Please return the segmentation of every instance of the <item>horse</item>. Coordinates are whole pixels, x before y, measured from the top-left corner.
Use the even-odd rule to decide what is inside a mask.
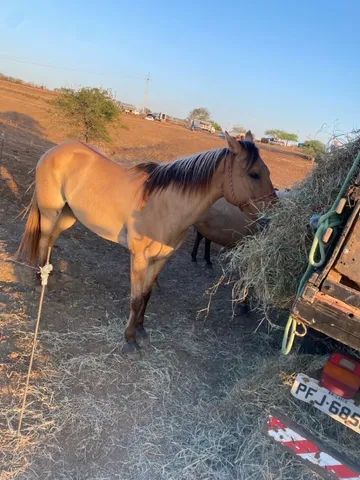
[[[254,234],[257,229],[262,226],[262,220],[255,221],[238,208],[226,201],[224,197],[214,203],[207,211],[203,213],[194,225],[196,233],[194,245],[191,255],[193,263],[197,261],[197,252],[202,239],[205,239],[205,251],[204,258],[208,267],[212,266],[210,255],[210,251],[211,241],[224,247],[231,248],[233,247],[246,236]],[[283,198],[289,196],[290,189],[279,190],[275,189],[277,198]]]
[[[227,248],[232,248],[247,235],[251,235],[256,231],[257,225],[256,221],[231,203],[227,202],[225,198],[221,198],[214,203],[207,211],[203,213],[194,225],[196,233],[194,245],[191,255],[193,263],[197,261],[197,254],[199,246],[203,238],[205,239],[205,251],[204,258],[208,267],[212,266],[210,255],[210,247],[212,242]]]
[[[263,161],[255,144],[249,141],[237,141],[226,132],[227,147],[199,153],[167,163],[146,162],[127,168],[111,160],[94,148],[81,142],[71,141],[55,146],[44,154],[37,164],[35,176],[35,187],[22,239],[17,254],[20,259],[43,267],[50,259],[52,247],[61,233],[74,225],[77,220],[97,235],[126,247],[130,252],[131,261],[130,276],[131,289],[129,318],[124,334],[125,340],[122,351],[126,353],[136,352],[139,347],[136,340],[148,336],[144,326],[144,316],[153,285],[165,264],[183,242],[189,228],[216,200],[223,197],[252,216],[256,216],[258,210],[272,202],[276,196],[268,168]]]

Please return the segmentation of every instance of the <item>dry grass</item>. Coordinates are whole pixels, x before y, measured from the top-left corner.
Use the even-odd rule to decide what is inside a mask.
[[[39,348],[37,353],[35,367],[29,389],[28,399],[28,406],[21,436],[17,436],[17,428],[23,391],[29,356],[24,353],[13,352],[9,357],[16,364],[16,368],[10,364],[3,363],[0,367],[2,381],[0,427],[0,456],[2,468],[0,474],[0,480],[9,480],[17,477],[31,466],[31,457],[35,453],[37,446],[41,444],[44,438],[52,435],[56,429],[54,417],[57,407],[53,399],[52,380],[56,372],[49,364],[43,350]],[[18,349],[23,352],[29,352],[33,336],[29,331],[22,331],[23,323],[12,314],[12,325],[14,336],[19,336]]]
[[[235,302],[242,301],[250,292],[250,300],[253,306],[259,310],[268,318],[270,309],[277,308],[289,308],[293,302],[299,280],[306,267],[307,257],[312,240],[312,236],[309,226],[309,219],[313,213],[325,213],[332,204],[346,176],[356,154],[360,148],[360,139],[358,138],[340,149],[320,159],[314,172],[303,181],[293,188],[291,196],[280,200],[277,204],[268,214],[270,224],[267,230],[247,239],[225,255],[229,262],[228,271],[235,281],[233,290],[233,294]]]
[[[356,434],[309,407],[293,399],[288,390],[297,371],[311,372],[323,365],[323,357],[280,357],[268,334],[248,335],[237,348],[217,336],[203,324],[189,330],[180,319],[171,335],[171,344],[163,341],[170,336],[166,328],[152,332],[151,347],[145,347],[143,358],[129,359],[118,353],[119,323],[112,319],[105,325],[95,325],[85,332],[58,333],[42,331],[41,346],[32,381],[31,400],[25,419],[24,437],[17,439],[14,433],[21,391],[13,392],[13,401],[5,413],[8,423],[2,431],[1,444],[7,450],[4,464],[9,467],[0,479],[60,480],[93,478],[97,480],[148,480],[153,479],[180,480],[236,480],[306,480],[318,478],[266,437],[262,430],[270,407],[276,406],[304,425],[312,428],[320,437],[331,438],[356,457],[360,455],[360,445],[355,443]],[[209,371],[207,376],[203,375],[204,364],[215,361],[224,368],[224,372]],[[216,375],[220,375],[221,381],[216,380],[216,389],[210,386]],[[262,355],[255,354],[261,349]]]

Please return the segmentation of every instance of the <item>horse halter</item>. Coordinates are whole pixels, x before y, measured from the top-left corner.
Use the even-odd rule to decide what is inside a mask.
[[[262,196],[251,198],[248,201],[244,202],[239,201],[235,193],[233,183],[233,160],[232,155],[228,155],[225,159],[225,177],[228,177],[229,185],[230,202],[242,210],[244,208],[254,203],[272,198],[276,198],[275,190],[271,193]],[[240,176],[244,177],[246,175],[245,173]]]

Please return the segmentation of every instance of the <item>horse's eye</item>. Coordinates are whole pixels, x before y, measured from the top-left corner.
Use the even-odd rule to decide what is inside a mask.
[[[251,172],[250,174],[249,172],[249,176],[253,179],[258,180],[260,179],[260,175],[259,174],[255,172]]]

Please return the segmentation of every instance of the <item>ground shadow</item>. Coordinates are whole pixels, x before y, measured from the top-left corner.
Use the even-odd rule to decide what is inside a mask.
[[[33,171],[37,162],[43,153],[55,144],[44,137],[43,130],[38,121],[27,115],[15,112],[0,112],[0,190],[2,198],[8,197],[19,204],[27,203],[29,196],[27,191],[34,178]]]

